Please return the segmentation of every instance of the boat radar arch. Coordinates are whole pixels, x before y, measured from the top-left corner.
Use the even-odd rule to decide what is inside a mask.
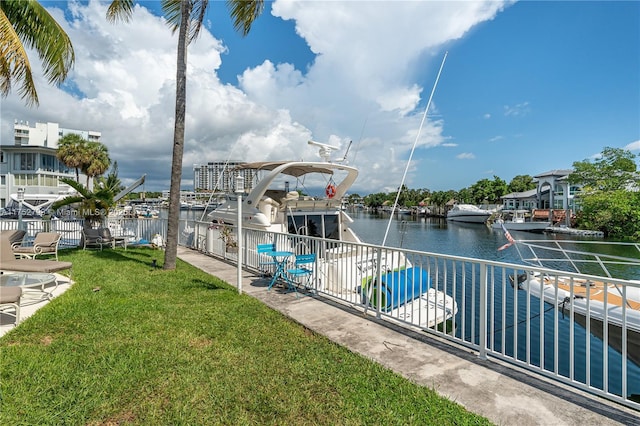
[[[319,151],[319,155],[322,159],[322,160],[326,162],[330,162],[330,159],[331,151],[336,151],[340,148],[334,146],[310,140],[309,139],[308,144],[311,145],[316,146],[320,148]]]

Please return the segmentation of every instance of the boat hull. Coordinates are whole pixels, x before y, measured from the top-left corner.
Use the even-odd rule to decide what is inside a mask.
[[[549,222],[514,222],[507,221],[503,222],[495,222],[491,225],[493,229],[506,229],[510,231],[542,232],[551,225]]]
[[[627,334],[627,357],[640,366],[640,302],[629,300],[628,305],[623,311],[622,302],[616,305],[615,301],[619,297],[612,293],[610,288],[600,283],[584,283],[577,281],[573,282],[574,289],[573,294],[565,288],[570,284],[559,278],[557,288],[554,282],[543,279],[539,276],[529,274],[525,280],[519,284],[519,288],[528,292],[532,295],[560,308],[566,314],[573,312],[578,323],[585,327],[588,317],[591,323],[590,331],[602,339],[605,320],[608,325],[608,340],[610,345],[619,352],[622,352],[622,327],[626,324]],[[607,298],[611,300],[606,304],[596,298],[604,292],[609,292]],[[587,294],[586,287],[591,285],[591,289]]]
[[[447,215],[447,221],[455,221],[469,223],[485,223],[488,218],[490,217],[490,213],[482,214],[459,213],[461,214]]]

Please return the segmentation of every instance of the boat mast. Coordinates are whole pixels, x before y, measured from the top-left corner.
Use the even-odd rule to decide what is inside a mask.
[[[448,54],[446,51],[442,61],[428,101],[415,139],[404,172],[401,183],[398,190],[395,201],[392,207],[391,213],[384,236],[381,246],[385,246],[390,227],[395,211],[406,177],[414,151],[418,141],[431,104],[434,93],[436,88],[443,68]]]

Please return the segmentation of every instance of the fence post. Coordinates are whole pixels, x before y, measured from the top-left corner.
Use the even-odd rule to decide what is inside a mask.
[[[485,360],[487,359],[487,317],[488,313],[487,300],[487,265],[484,263],[480,263],[480,293],[479,310],[480,308],[479,317],[479,358]]]

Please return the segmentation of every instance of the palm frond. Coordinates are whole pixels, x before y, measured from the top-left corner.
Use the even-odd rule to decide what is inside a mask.
[[[22,44],[29,48],[34,48],[38,53],[43,65],[44,73],[50,84],[60,84],[65,80],[75,61],[75,54],[69,37],[53,17],[35,0],[2,0],[2,9],[11,23]]]
[[[91,193],[85,186],[78,182],[72,179],[64,177],[62,177],[58,180],[70,186],[75,190],[82,196],[84,197],[88,197]]]
[[[253,23],[262,12],[264,8],[264,0],[227,0],[227,4],[233,23],[235,29],[245,36],[249,33]]]
[[[37,93],[33,79],[29,59],[22,43],[9,18],[4,12],[4,2],[0,2],[0,93],[4,98],[8,95],[11,89],[13,80],[22,81],[22,85],[19,91],[21,97],[25,99],[28,106],[39,105]]]
[[[118,21],[127,22],[131,20],[133,12],[134,2],[133,0],[113,0],[109,6],[106,15],[107,21],[113,23],[117,23]]]
[[[192,9],[190,15],[189,29],[188,36],[189,43],[198,37],[200,31],[205,18],[209,2],[209,0],[190,0],[192,5]],[[162,9],[168,24],[174,34],[178,30],[181,24],[181,16],[182,0],[162,0]]]

